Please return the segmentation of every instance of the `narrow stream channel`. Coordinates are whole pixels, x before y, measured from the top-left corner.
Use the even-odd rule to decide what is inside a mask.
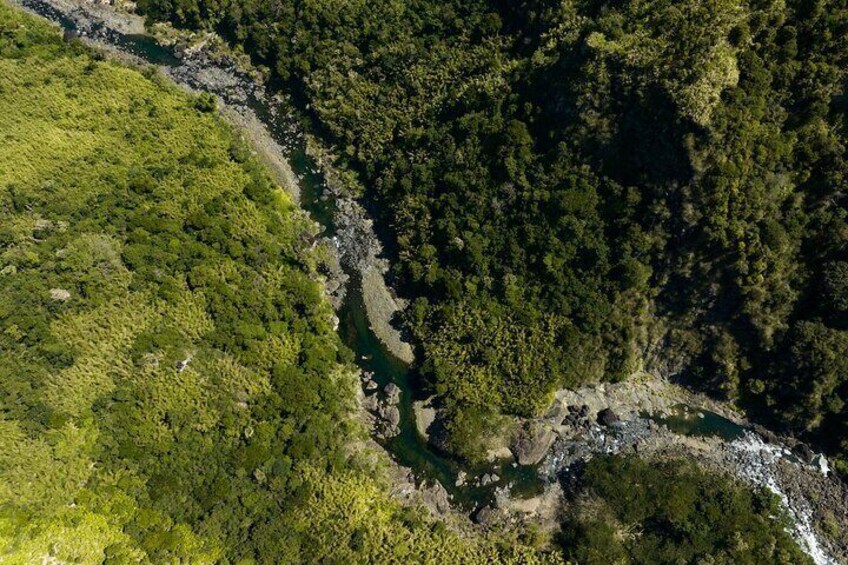
[[[514,496],[532,496],[541,492],[545,484],[538,474],[536,466],[517,466],[510,461],[474,467],[465,466],[432,448],[417,431],[412,403],[418,395],[409,367],[390,353],[371,330],[362,297],[360,276],[346,269],[349,279],[345,300],[339,312],[340,323],[339,332],[345,344],[355,353],[357,365],[363,370],[374,373],[374,378],[382,387],[393,381],[402,391],[399,409],[401,414],[400,435],[382,442],[398,464],[411,468],[417,480],[437,481],[444,486],[456,504],[469,511],[492,502],[496,487],[508,485]],[[249,89],[246,100],[243,92],[222,86],[221,91],[213,93],[229,106],[246,105],[263,124],[275,142],[287,150],[285,157],[298,179],[302,207],[324,228],[322,235],[331,237],[337,232],[334,223],[334,201],[326,196],[324,176],[315,162],[306,152],[306,144],[296,117],[267,96],[258,96]],[[172,48],[161,44],[149,35],[124,34],[102,25],[87,25],[80,30],[73,13],[66,14],[56,9],[45,0],[19,0],[22,6],[58,24],[63,28],[132,55],[155,67],[178,68],[184,64]],[[498,483],[486,486],[473,485],[472,480],[487,472],[496,474],[501,478]],[[461,469],[468,473],[469,483],[461,487],[454,486]]]
[[[359,273],[346,271],[350,277],[345,300],[339,312],[340,323],[339,332],[344,342],[355,354],[357,363],[362,370],[370,372],[381,387],[393,381],[402,391],[399,408],[401,415],[399,435],[382,443],[399,464],[412,469],[417,479],[440,482],[448,491],[454,503],[469,511],[490,503],[498,487],[508,486],[514,497],[529,497],[541,492],[549,479],[541,477],[537,466],[519,467],[510,460],[494,465],[475,467],[462,466],[456,461],[432,448],[417,431],[413,407],[418,395],[415,376],[407,365],[392,355],[371,330],[362,297]],[[833,563],[821,546],[810,522],[810,500],[790,501],[774,478],[773,463],[781,459],[800,464],[785,448],[765,444],[760,437],[748,429],[709,411],[691,409],[680,404],[664,417],[644,415],[679,435],[719,437],[730,449],[743,454],[754,454],[754,465],[743,468],[742,476],[749,469],[751,482],[771,489],[783,499],[796,521],[795,536],[816,563]],[[336,233],[333,199],[325,197],[326,182],[317,165],[307,154],[305,142],[297,118],[264,93],[252,88],[240,88],[226,84],[210,90],[227,105],[236,108],[246,106],[262,123],[275,142],[285,149],[285,158],[298,178],[301,192],[301,205],[324,229],[323,235],[331,237]],[[170,70],[182,68],[185,62],[171,48],[160,44],[151,36],[127,34],[91,22],[85,14],[79,17],[85,28],[79,31],[74,10],[63,12],[53,7],[48,0],[16,0],[21,6],[58,24],[65,30],[78,32],[112,48],[133,55],[149,64]],[[473,480],[482,474],[493,472],[501,478],[496,484],[483,487]],[[462,487],[454,486],[459,471],[468,473],[469,483]],[[245,76],[235,75],[235,82],[250,80]],[[232,74],[232,69],[222,67],[218,70]],[[207,65],[214,71],[214,62]]]

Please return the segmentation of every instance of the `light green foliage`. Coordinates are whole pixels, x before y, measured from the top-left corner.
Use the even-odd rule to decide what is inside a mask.
[[[57,30],[0,4],[0,560],[4,563],[265,563],[330,561],[350,563],[405,559],[484,563],[499,559],[526,562],[546,558],[530,548],[492,538],[466,538],[386,497],[380,471],[350,454],[361,433],[351,418],[356,383],[347,352],[331,329],[331,310],[309,273],[316,261],[297,239],[306,221],[232,133],[209,110],[211,105],[165,85],[160,77],[106,62],[78,44],[64,44]]]
[[[703,126],[708,125],[723,89],[737,85],[739,77],[735,48],[729,44],[728,37],[730,30],[747,16],[744,5],[736,0],[715,0],[706,2],[698,1],[675,2],[663,1],[625,3],[621,10],[614,10],[599,19],[597,29],[585,37],[585,45],[595,52],[586,64],[587,75],[613,68],[624,68],[636,80],[645,82],[643,86],[659,85],[669,96],[683,117]],[[558,45],[557,49],[574,48],[574,45]]]

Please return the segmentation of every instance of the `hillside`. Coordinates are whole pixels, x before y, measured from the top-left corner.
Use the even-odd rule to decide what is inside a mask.
[[[641,415],[618,423],[602,393],[591,411],[578,390],[548,415],[562,435],[549,455],[555,474],[505,461],[497,468],[528,472],[545,492],[529,500],[491,468],[471,465],[501,414],[537,415],[555,388],[599,379],[618,380],[657,353],[653,340],[663,337],[659,363],[680,365],[698,386],[755,407],[778,396],[752,380],[756,366],[740,366],[738,385],[704,361],[711,331],[735,331],[726,319],[702,323],[711,310],[688,298],[677,312],[667,292],[697,290],[674,282],[658,266],[680,250],[669,233],[654,232],[650,262],[627,245],[644,210],[627,189],[613,194],[611,162],[587,138],[601,131],[567,129],[565,90],[595,92],[596,84],[562,83],[566,54],[584,31],[588,44],[610,49],[607,62],[585,63],[575,75],[600,79],[618,64],[654,66],[644,85],[621,77],[621,87],[652,90],[659,64],[683,39],[651,39],[641,28],[625,39],[615,26],[676,26],[696,14],[657,3],[596,11],[587,3],[555,10],[419,1],[409,3],[225,5],[156,4],[185,25],[215,23],[268,63],[275,45],[282,50],[274,71],[313,112],[317,128],[343,156],[330,173],[367,181],[361,203],[382,211],[374,224],[391,244],[399,290],[417,296],[406,321],[424,358],[420,369],[443,406],[440,439],[466,462],[438,452],[450,479],[494,481],[494,498],[473,487],[457,500],[413,462],[414,477],[388,460],[402,451],[378,434],[382,447],[366,435],[367,404],[411,406],[414,389],[376,385],[394,379],[406,387],[406,368],[383,376],[366,370],[373,356],[391,357],[368,328],[367,307],[350,300],[334,313],[324,287],[328,243],[335,241],[329,214],[318,214],[325,236],[254,154],[303,173],[271,111],[250,122],[237,113],[253,78],[231,59],[186,58],[163,73],[135,65],[131,37],[79,25],[91,4],[59,4],[65,27],[83,32],[84,41],[0,3],[0,563],[681,563],[818,563],[848,546],[840,530],[840,483],[771,442],[699,405],[691,415],[707,427],[720,420],[747,441],[689,436]],[[822,294],[780,338],[790,344],[770,360],[769,387],[803,369],[811,395],[790,398],[790,418],[820,432],[839,422],[845,332],[839,312],[841,246],[819,248],[827,257]],[[720,48],[708,94],[678,91],[675,104],[700,128],[712,127],[735,72]],[[840,236],[840,192],[804,218],[830,218],[830,226],[807,224],[793,237]],[[372,66],[352,51],[355,38],[368,38],[361,51],[381,60],[368,85],[357,83],[357,70],[337,77],[339,59]],[[761,461],[774,452],[804,496],[788,501]],[[375,104],[387,126],[358,139],[357,127],[379,118],[359,104]],[[217,99],[186,68],[237,93]],[[645,42],[650,63],[612,59]],[[329,97],[317,75],[354,82]],[[508,509],[549,504],[544,521]],[[447,244],[438,240],[453,222],[473,222]],[[390,184],[384,156],[394,153],[398,185]],[[412,135],[428,152],[401,154]],[[716,358],[729,363],[751,351],[740,347]],[[406,445],[426,459],[435,453],[421,441]],[[624,398],[638,393],[632,378],[617,389]],[[546,90],[548,103],[519,105]],[[835,93],[830,125],[842,124]],[[711,399],[707,405],[730,415],[730,406]],[[612,205],[624,193],[635,211]],[[297,37],[284,50],[276,33]],[[616,118],[603,144],[619,136]],[[599,116],[579,103],[586,123]],[[100,37],[103,51],[85,46]],[[202,89],[190,95],[175,84]],[[375,342],[363,350],[356,337]]]
[[[412,304],[405,321],[423,355],[420,369],[445,408],[446,447],[472,460],[480,456],[479,438],[502,414],[539,415],[556,389],[599,380],[621,380],[644,366],[738,404],[773,427],[819,443],[838,458],[838,469],[846,471],[848,375],[848,262],[845,183],[845,72],[848,61],[848,8],[843,1],[742,2],[733,0],[624,2],[536,0],[283,2],[256,0],[224,4],[202,0],[140,0],[139,5],[151,20],[169,20],[186,28],[215,30],[242,48],[298,96],[328,143],[338,148],[339,165],[358,173],[391,249],[396,287]]]
[[[0,4],[0,560],[4,563],[234,563],[420,561],[438,558],[449,562],[534,561],[545,557],[506,536],[470,538],[448,530],[424,511],[390,500],[382,466],[352,456],[350,447],[364,436],[352,416],[357,378],[331,322],[332,311],[312,277],[316,261],[299,236],[310,225],[233,132],[216,117],[208,97],[192,97],[166,84],[157,74],[119,66],[77,43],[65,44],[58,30]]]

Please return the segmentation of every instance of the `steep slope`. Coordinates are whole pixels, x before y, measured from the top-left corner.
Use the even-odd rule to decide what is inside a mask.
[[[332,329],[331,310],[311,276],[316,262],[299,237],[310,226],[235,134],[215,117],[208,97],[193,98],[167,85],[156,74],[115,65],[76,43],[66,44],[56,29],[0,4],[0,561],[5,563],[252,562],[371,562],[444,560],[448,562],[537,561],[545,557],[509,538],[467,537],[454,533],[422,512],[388,499],[380,467],[351,455],[350,444],[363,437],[352,417],[356,381],[347,352]]]

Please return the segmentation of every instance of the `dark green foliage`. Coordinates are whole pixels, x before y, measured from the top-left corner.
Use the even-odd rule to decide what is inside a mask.
[[[639,356],[651,339],[644,328],[658,316],[670,334],[668,356],[692,359],[685,372],[696,385],[760,410],[765,417],[790,426],[771,393],[796,378],[792,366],[773,362],[772,351],[802,319],[845,331],[846,169],[845,69],[848,64],[848,9],[841,0],[738,3],[734,0],[615,2],[381,0],[367,3],[251,0],[240,2],[142,0],[139,5],[152,17],[220,31],[271,68],[308,103],[318,128],[341,154],[338,164],[359,172],[389,232],[398,287],[417,301],[407,323],[424,352],[423,369],[454,414],[484,403],[463,392],[477,388],[488,409],[527,414],[542,408],[552,389],[592,379],[621,379],[639,366]],[[545,360],[534,365],[515,361],[527,355],[528,336],[543,336],[543,345],[532,352]],[[494,321],[497,331],[477,332],[477,320]]]
[[[785,531],[786,523],[775,496],[764,491],[754,493],[721,477],[706,474],[692,465],[679,461],[650,464],[637,458],[616,457],[594,458],[584,471],[570,521],[564,527],[562,542],[568,560],[587,565],[615,563],[651,564],[695,563],[738,564],[779,563],[788,565],[810,562]]]

